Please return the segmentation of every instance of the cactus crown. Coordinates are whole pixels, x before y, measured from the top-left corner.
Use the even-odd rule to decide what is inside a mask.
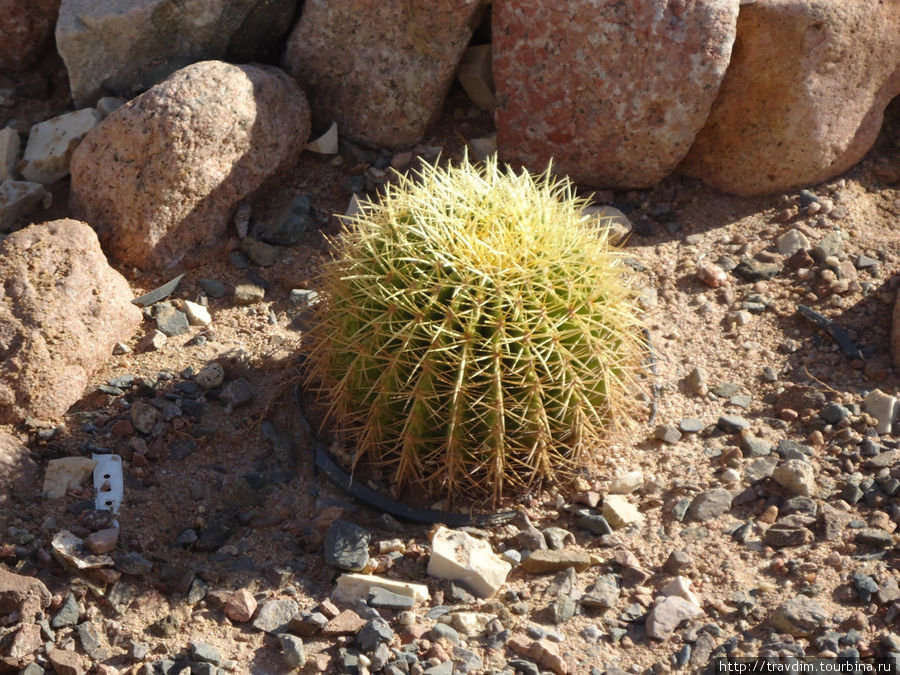
[[[609,243],[605,229],[591,223],[568,181],[554,179],[549,170],[538,177],[498,166],[494,158],[476,167],[465,158],[458,167],[425,166],[415,177],[399,177],[378,202],[366,201],[334,241],[335,256],[323,266],[323,295],[308,339],[310,376],[331,401],[328,415],[356,442],[355,461],[386,469],[399,486],[420,486],[428,492],[502,498],[504,489],[523,490],[544,479],[564,478],[593,463],[601,435],[625,409],[644,350],[632,292],[626,282],[620,252]]]

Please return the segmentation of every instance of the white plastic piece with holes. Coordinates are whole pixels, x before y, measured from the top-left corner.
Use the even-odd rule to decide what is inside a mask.
[[[122,461],[120,456],[115,454],[93,454],[91,458],[97,462],[93,475],[93,482],[96,495],[95,500],[95,509],[100,510],[108,510],[115,514],[117,514],[123,498],[123,484]]]

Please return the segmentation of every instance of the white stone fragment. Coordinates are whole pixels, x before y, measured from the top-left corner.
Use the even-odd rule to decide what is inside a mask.
[[[440,618],[441,621],[448,623],[461,634],[468,636],[478,635],[484,632],[487,628],[488,624],[498,616],[481,612],[456,612]]]
[[[195,326],[208,326],[213,322],[208,307],[186,300],[184,302],[184,312],[187,317],[189,324]]]
[[[805,461],[797,459],[791,459],[785,461],[775,469],[772,475],[772,479],[791,493],[796,495],[811,496],[816,493],[814,470],[811,464]]]
[[[0,132],[0,183],[7,180],[14,180],[16,176],[15,168],[17,163],[21,145],[18,133],[12,127],[4,127]]]
[[[619,529],[627,526],[631,524],[639,524],[644,522],[644,515],[622,495],[611,494],[607,494],[603,501],[602,514],[612,528]]]
[[[42,491],[43,496],[49,499],[58,499],[63,498],[68,490],[80,487],[91,476],[97,464],[96,460],[85,457],[65,457],[49,461],[45,475]]]
[[[612,206],[604,205],[600,206],[588,206],[582,212],[589,220],[589,225],[608,230],[608,238],[610,242],[617,245],[623,243],[630,235],[633,229],[633,225],[624,213]]]
[[[677,596],[686,600],[699,609],[701,604],[697,596],[690,590],[691,582],[687,577],[681,576],[677,576],[659,590],[659,594],[663,597]]]
[[[791,256],[801,250],[810,250],[810,244],[809,239],[800,231],[796,229],[792,229],[779,236],[777,244],[778,250],[781,255]]]
[[[95,108],[86,108],[50,119],[32,126],[26,146],[23,160],[20,166],[21,173],[27,180],[43,184],[53,183],[69,174],[69,163],[72,155],[84,136],[100,122],[101,117]]]
[[[667,640],[681,623],[703,614],[702,610],[679,596],[669,596],[656,603],[647,616],[645,623],[645,629],[648,636],[658,640]]]
[[[339,136],[337,123],[333,122],[329,129],[320,136],[306,144],[305,149],[318,154],[333,155],[337,154],[339,150]]]
[[[877,434],[886,434],[891,432],[893,422],[900,409],[900,403],[896,397],[886,394],[879,389],[875,389],[866,396],[863,401],[866,412],[878,421],[876,428]]]
[[[411,597],[417,602],[426,602],[430,596],[427,586],[413,583],[400,581],[365,574],[349,573],[338,577],[335,588],[332,592],[331,599],[336,602],[354,605],[360,600],[367,601],[370,590],[377,587],[390,592],[407,597]]]
[[[7,180],[0,183],[0,232],[10,231],[16,223],[23,219],[40,204],[48,208],[52,201],[52,196],[41,184],[32,182]]]
[[[614,478],[611,482],[608,489],[609,494],[617,495],[630,494],[644,485],[644,476],[641,471],[637,470],[622,474]]]
[[[477,539],[463,532],[439,527],[432,539],[432,550],[427,569],[428,574],[435,577],[461,582],[472,592],[480,598],[491,598],[502,586],[511,568],[510,564],[494,554],[488,542]]]

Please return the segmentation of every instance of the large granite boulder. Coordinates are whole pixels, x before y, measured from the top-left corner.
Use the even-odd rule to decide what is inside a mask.
[[[7,514],[14,514],[14,499],[28,500],[32,498],[37,488],[37,481],[40,471],[38,465],[31,457],[29,449],[14,437],[4,432],[0,432],[0,526],[5,531],[9,524]]]
[[[67,67],[73,99],[78,107],[93,105],[100,96],[109,95],[129,97],[152,86],[182,67],[201,60],[222,58],[232,61],[248,61],[265,55],[291,27],[296,12],[297,0],[123,0],[63,0],[56,29],[57,47]]]
[[[0,424],[17,423],[29,416],[46,420],[59,418],[79,399],[97,365],[110,355],[114,343],[129,339],[141,321],[141,313],[131,302],[132,294],[126,280],[108,264],[95,233],[86,223],[67,219],[31,226],[10,235],[0,243]]]
[[[496,112],[500,158],[540,171],[552,160],[557,171],[568,174],[575,181],[599,187],[624,188],[651,186],[673,171],[690,148],[709,111],[728,64],[735,32],[740,0],[636,0],[598,3],[591,0],[570,0],[562,10],[551,3],[526,0],[495,0],[493,4],[493,73],[498,101]]]
[[[324,128],[336,121],[340,132],[352,140],[375,147],[398,148],[410,147],[421,140],[428,126],[438,114],[457,67],[472,34],[473,26],[482,9],[481,0],[306,0],[299,20],[289,38],[284,60],[287,70],[299,80],[312,102],[314,125]]]
[[[309,107],[295,80],[276,68],[257,66],[238,66],[212,60],[188,66],[109,115],[88,134],[76,150],[70,163],[73,211],[97,229],[109,255],[120,262],[143,269],[171,267],[195,246],[222,238],[235,205],[281,167],[295,162],[309,136]]]
[[[17,72],[27,69],[39,58],[48,45],[60,6],[60,0],[0,0],[0,72]]]
[[[861,159],[876,140],[885,107],[900,91],[900,2],[846,2],[842,0],[759,0],[741,7],[733,58],[708,120],[683,165],[683,171],[725,192],[746,195],[785,191],[791,188],[818,183],[846,171]]]

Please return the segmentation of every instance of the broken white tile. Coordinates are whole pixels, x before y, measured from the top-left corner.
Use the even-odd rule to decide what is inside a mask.
[[[429,575],[462,583],[472,592],[480,598],[490,598],[501,588],[512,566],[493,552],[489,543],[475,538],[464,532],[447,528],[442,526],[435,532],[431,542],[432,550],[427,569]]]

